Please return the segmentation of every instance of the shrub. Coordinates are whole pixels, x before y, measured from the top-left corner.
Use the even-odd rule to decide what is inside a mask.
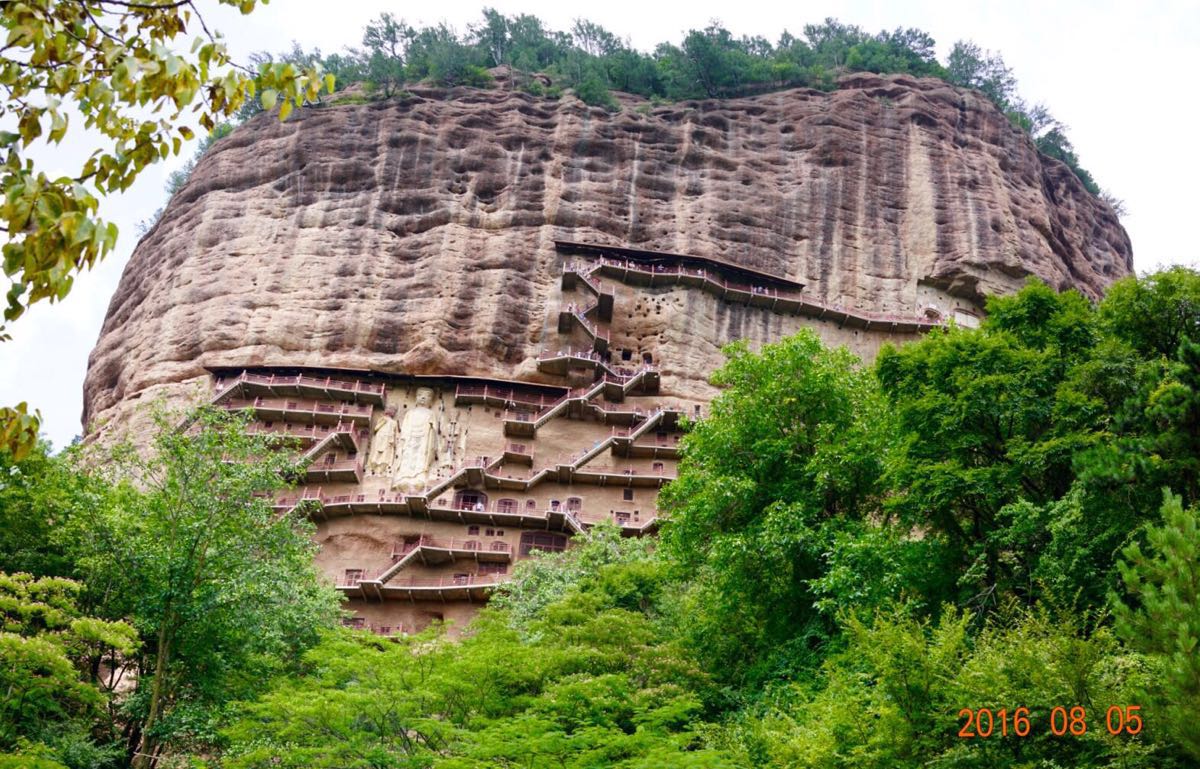
[[[612,96],[607,87],[596,78],[588,78],[575,89],[576,96],[586,104],[592,106],[601,107],[609,111],[615,111],[619,109],[619,105]]]

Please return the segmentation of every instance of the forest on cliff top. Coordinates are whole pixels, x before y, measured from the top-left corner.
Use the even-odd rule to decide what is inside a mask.
[[[319,67],[333,76],[337,92],[358,86],[362,95],[335,95],[328,103],[399,97],[411,85],[493,87],[497,84],[489,70],[507,71],[505,82],[540,98],[559,99],[569,88],[585,103],[611,110],[621,109],[612,91],[642,96],[655,103],[695,99],[721,99],[796,87],[835,91],[840,76],[858,71],[940,78],[953,85],[980,91],[1018,128],[1027,134],[1040,153],[1065,163],[1089,192],[1104,199],[1120,215],[1126,213],[1123,201],[1101,187],[1081,163],[1068,136],[1068,129],[1044,104],[1028,102],[1020,95],[1015,75],[999,53],[983,50],[972,41],[956,41],[943,64],[936,56],[934,37],[917,28],[901,28],[873,33],[832,18],[804,27],[799,37],[784,30],[775,44],[763,37],[736,37],[717,21],[702,30],[690,30],[679,44],[660,42],[651,53],[639,51],[611,31],[581,18],[566,32],[549,29],[538,17],[526,14],[507,16],[486,7],[481,21],[461,33],[446,25],[415,27],[386,12],[365,27],[361,47],[327,55],[298,45],[280,54],[263,51],[252,57],[256,63],[290,64],[300,68]],[[181,189],[201,156],[236,125],[264,110],[264,101],[251,99],[242,106],[233,121],[222,123],[203,139],[190,162],[170,175],[165,189],[170,196]],[[141,226],[143,234],[158,219],[161,209]]]
[[[835,90],[840,76],[851,72],[894,73],[939,78],[957,86],[978,90],[1033,140],[1040,152],[1067,164],[1091,193],[1101,195],[1101,188],[1081,164],[1063,126],[1044,104],[1031,104],[1019,95],[1017,79],[1000,54],[984,50],[970,41],[956,41],[943,63],[937,59],[934,37],[915,27],[874,33],[832,18],[804,26],[799,36],[783,31],[775,43],[762,36],[736,36],[718,22],[688,32],[680,43],[661,42],[650,53],[637,50],[625,39],[593,22],[578,19],[569,31],[550,30],[537,16],[522,14],[509,16],[485,7],[480,21],[461,33],[446,25],[414,26],[386,12],[365,27],[361,47],[327,55],[297,47],[280,54],[260,53],[256,60],[289,62],[303,67],[318,64],[335,76],[338,90],[359,84],[374,98],[392,98],[410,84],[489,87],[494,81],[489,69],[508,68],[508,80],[535,95],[557,99],[567,87],[587,104],[618,110],[612,90],[660,101],[727,98],[793,87]],[[242,118],[261,109],[260,103],[249,102]],[[1104,197],[1120,209],[1120,201],[1105,193]]]
[[[706,418],[688,426],[678,478],[662,492],[663,532],[658,541],[622,538],[615,527],[596,527],[563,552],[520,562],[513,579],[457,642],[433,630],[393,639],[339,626],[338,597],[312,566],[311,524],[302,514],[279,517],[266,501],[291,476],[286,453],[265,453],[267,436],[244,434],[238,417],[202,410],[190,432],[167,419],[152,456],[82,447],[0,460],[0,767],[412,768],[742,767],[1184,769],[1200,761],[1200,273],[1176,268],[1117,282],[1098,305],[1032,280],[1018,295],[991,299],[981,329],[943,328],[900,348],[886,348],[872,367],[804,332],[755,352],[735,343],[713,381],[723,389]]]

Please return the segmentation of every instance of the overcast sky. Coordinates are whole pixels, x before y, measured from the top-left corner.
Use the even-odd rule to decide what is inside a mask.
[[[774,41],[785,28],[799,35],[803,25],[831,16],[873,31],[900,26],[919,27],[935,37],[942,60],[955,39],[971,39],[985,49],[1000,51],[1018,78],[1022,95],[1030,102],[1044,102],[1065,125],[1082,161],[1102,186],[1124,200],[1130,213],[1122,221],[1131,235],[1138,272],[1173,263],[1195,264],[1200,254],[1187,230],[1198,211],[1196,187],[1200,182],[1195,71],[1200,45],[1200,0],[1162,0],[1139,3],[1122,0],[1004,0],[1000,2],[867,0],[797,3],[782,11],[778,2],[690,0],[687,4],[613,1],[586,4],[544,0],[498,0],[488,4],[506,14],[533,13],[556,29],[566,29],[578,16],[594,20],[645,51],[664,40],[679,42],[685,32],[717,18],[736,35],[762,35]],[[82,386],[88,355],[97,338],[107,305],[136,239],[136,225],[165,202],[165,177],[192,153],[189,147],[182,156],[146,170],[129,192],[102,201],[101,215],[120,226],[118,249],[99,268],[79,278],[69,298],[55,305],[41,303],[10,327],[14,341],[0,343],[0,405],[26,401],[43,412],[45,434],[60,448],[81,432]],[[359,44],[364,23],[386,10],[413,22],[447,22],[460,30],[478,18],[484,3],[443,0],[433,5],[365,0],[276,0],[247,16],[198,0],[210,27],[223,31],[234,55],[243,59],[255,50],[287,50],[293,40],[328,53]],[[74,169],[91,147],[78,139],[43,157],[53,168]]]

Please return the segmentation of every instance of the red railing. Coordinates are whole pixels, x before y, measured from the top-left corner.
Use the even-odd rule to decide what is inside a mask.
[[[290,495],[278,498],[274,505],[278,509],[288,509],[303,501],[317,501],[323,505],[355,503],[403,503],[406,497],[402,494],[389,495],[382,493],[377,496],[362,494],[345,494],[332,496],[321,494],[319,490],[315,492],[306,491],[303,495]]]
[[[316,387],[326,390],[338,390],[346,393],[376,395],[382,398],[385,394],[385,385],[365,382],[358,380],[344,380],[331,377],[322,378],[306,375],[298,375],[256,374],[248,372],[244,372],[231,379],[219,378],[216,383],[218,391],[239,383],[255,384],[268,387],[279,386],[303,386]]]
[[[728,280],[712,271],[699,268],[668,267],[660,265],[649,266],[627,261],[615,260],[601,257],[589,272],[605,266],[652,276],[659,275],[678,278],[685,277],[696,277],[727,291],[735,291],[748,294],[795,301],[818,310],[828,311],[871,322],[908,323],[931,328],[944,325],[944,321],[931,319],[918,315],[908,316],[899,314],[874,312],[853,308],[846,308],[836,303],[831,305],[808,296],[797,290],[785,290]],[[580,274],[581,269],[573,265],[569,269]]]
[[[418,540],[414,541],[396,543],[392,550],[392,558],[396,559],[419,548],[426,548],[470,552],[511,553],[511,547],[508,543],[501,540],[486,542],[479,539],[448,539],[438,538],[422,535]]]
[[[499,501],[493,503],[476,505],[464,502],[456,504],[442,505],[434,504],[430,506],[442,509],[512,516],[527,516],[536,514],[541,515],[540,511],[533,509],[518,508],[506,509],[501,509]]]
[[[675,476],[667,472],[665,467],[660,470],[647,470],[630,467],[621,468],[617,467],[597,467],[586,466],[582,467],[575,467],[574,471],[579,473],[600,475],[608,477],[619,477],[626,476],[674,478]],[[589,453],[591,453],[592,449],[587,451],[575,454],[560,464],[573,466]]]
[[[572,272],[578,276],[595,294],[612,293],[611,289],[607,291],[604,290],[602,281],[593,278],[592,274],[594,270],[586,268],[581,270],[578,265],[574,263],[564,265],[564,272]]]
[[[456,387],[455,397],[479,397],[515,403],[521,403],[535,406],[541,408],[548,403],[546,395],[535,396],[531,394],[521,392],[511,387],[492,386],[486,385],[482,386],[460,385]],[[557,402],[557,398],[548,402]]]
[[[658,517],[653,515],[643,520],[633,520],[630,518],[622,518],[614,514],[612,519],[615,523],[623,528],[636,529],[644,529],[658,522]]]
[[[637,370],[628,376],[620,376],[605,374],[590,385],[573,389],[536,412],[532,411],[506,410],[504,414],[504,420],[523,422],[533,422],[540,421],[547,414],[569,400],[588,400],[600,391],[600,387],[604,384],[609,383],[617,384],[623,387],[633,379],[640,376],[652,369],[646,368]],[[595,408],[611,413],[633,413],[622,411],[618,409],[610,409],[594,404],[590,404]],[[638,408],[637,413],[643,412]]]
[[[568,311],[584,328],[593,338],[603,339],[607,342],[610,338],[610,334],[609,330],[600,328],[599,324],[589,320],[586,316],[594,310],[598,309],[600,303],[597,301],[582,309],[572,302],[568,306]]]
[[[388,587],[433,588],[460,587],[482,587],[495,586],[508,579],[508,575],[498,574],[468,574],[470,575],[439,577],[423,577],[393,578],[384,585]]]
[[[393,578],[384,583],[384,587],[434,588],[455,587],[481,587],[494,586],[508,579],[508,575],[491,573],[481,574],[456,575],[441,577],[419,577]],[[339,577],[336,587],[340,589],[349,589],[359,587],[362,582],[370,581],[374,578],[365,575],[347,581],[346,576]]]
[[[247,432],[251,434],[276,435],[284,435],[288,437],[318,441],[334,434],[341,433],[351,434],[358,442],[364,440],[369,436],[369,431],[357,427],[354,423],[340,422],[333,426],[325,425],[294,425],[289,423],[275,424],[269,427],[260,422],[252,422],[247,428]]]
[[[349,470],[361,474],[363,470],[364,460],[360,458],[346,459],[333,462],[315,462],[307,466],[307,472],[310,474],[317,474],[335,472],[340,472]]]
[[[578,350],[571,348],[561,348],[555,351],[546,351],[539,354],[538,360],[550,360],[565,357],[583,359],[599,364],[612,375],[624,378],[630,379],[643,373],[657,371],[657,366],[646,362],[635,368],[613,367],[598,353],[592,350]]]
[[[336,579],[336,587],[342,589],[355,587],[364,582],[376,580],[390,569],[392,568],[392,564],[382,568],[374,569],[350,569],[345,571],[359,571],[360,573],[356,575],[347,575],[344,570]]]
[[[243,409],[252,409],[297,414],[326,415],[355,418],[369,418],[374,408],[369,404],[330,403],[308,399],[291,400],[283,397],[269,398],[257,397],[253,399],[239,399],[227,401],[223,404],[224,408],[232,410]]]

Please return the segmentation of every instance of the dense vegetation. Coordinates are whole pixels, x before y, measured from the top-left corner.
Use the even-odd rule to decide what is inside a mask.
[[[1040,151],[1069,165],[1092,194],[1102,194],[1099,186],[1079,162],[1063,126],[1044,105],[1028,103],[1019,96],[1015,77],[1000,55],[982,50],[969,40],[956,42],[944,63],[937,61],[934,38],[920,29],[903,28],[875,33],[832,19],[805,26],[798,37],[784,30],[776,43],[762,37],[736,37],[716,21],[701,30],[691,29],[679,44],[662,42],[649,53],[636,50],[615,34],[594,23],[579,19],[568,32],[551,30],[537,17],[529,15],[506,16],[488,7],[481,20],[461,34],[446,25],[414,27],[386,13],[365,28],[361,48],[330,55],[299,49],[275,56],[259,54],[260,61],[283,61],[306,67],[319,65],[335,76],[339,90],[360,82],[373,96],[390,97],[402,92],[405,85],[428,81],[442,86],[491,84],[490,68],[509,67],[508,80],[532,93],[557,98],[566,87],[590,105],[618,108],[611,91],[631,93],[655,100],[718,99],[801,86],[833,91],[840,75],[851,72],[898,73],[942,79],[959,86],[981,90],[1014,123],[1029,134]],[[250,102],[243,110],[243,117],[259,107]],[[545,79],[530,78],[530,73],[541,73]]]
[[[262,678],[285,672],[294,656],[317,641],[319,631],[333,627],[339,614],[337,594],[317,578],[309,523],[273,513],[264,495],[280,487],[293,469],[286,453],[272,452],[269,441],[244,434],[242,421],[222,413],[200,412],[189,431],[177,432],[178,421],[163,418],[150,460],[123,446],[105,456],[72,450],[51,459],[43,448],[20,461],[0,460],[0,607],[5,621],[0,633],[0,659],[7,678],[0,703],[0,752],[13,751],[73,767],[151,766],[163,752],[202,749],[213,742],[220,712],[233,699],[252,696]]]
[[[337,627],[333,599],[312,569],[305,522],[271,517],[261,495],[287,474],[286,462],[232,463],[266,448],[225,417],[205,413],[191,432],[164,431],[148,463],[121,452],[106,466],[42,452],[0,465],[0,754],[0,766],[113,767],[156,758],[233,769],[280,767],[847,767],[1105,767],[1171,769],[1200,763],[1200,513],[1200,274],[1180,268],[1119,282],[1099,305],[1032,281],[1019,295],[991,300],[983,328],[940,330],[904,347],[885,349],[870,369],[806,332],[754,353],[737,344],[714,379],[725,390],[685,438],[680,476],[660,498],[670,518],[656,547],[599,526],[562,554],[521,562],[515,579],[458,642],[443,639],[436,628],[416,637],[388,640]],[[961,708],[1006,709],[1006,734],[963,739]],[[1087,732],[1052,734],[1055,707],[1086,709]],[[1142,727],[1137,735],[1108,733],[1109,707],[1132,708]],[[1016,708],[1027,708],[1028,734],[1017,736]]]

